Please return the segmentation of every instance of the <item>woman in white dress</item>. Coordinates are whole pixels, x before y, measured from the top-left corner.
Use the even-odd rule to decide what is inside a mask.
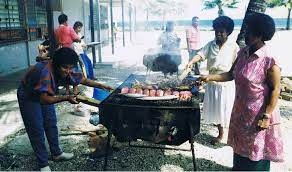
[[[226,16],[220,16],[213,21],[213,28],[215,31],[215,39],[207,43],[188,64],[186,68],[192,68],[195,63],[199,61],[207,60],[207,68],[210,74],[218,74],[223,73],[229,71],[237,55],[239,48],[235,41],[228,40],[228,36],[232,33],[234,27],[234,23],[232,19]],[[223,83],[217,82],[213,82],[207,83],[203,106],[203,116],[207,123],[216,124],[219,132],[218,136],[211,141],[212,144],[217,144],[222,140],[223,136],[223,127],[228,127],[231,113],[234,101],[235,91],[235,86],[233,81]]]

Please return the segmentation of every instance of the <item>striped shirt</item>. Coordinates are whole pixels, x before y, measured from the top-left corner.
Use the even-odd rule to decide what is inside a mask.
[[[56,94],[59,83],[56,82],[56,79],[53,73],[53,67],[52,62],[53,61],[49,60],[48,61],[44,61],[36,63],[35,65],[31,67],[25,75],[22,81],[22,83],[24,86],[25,90],[30,96],[37,97],[42,93],[47,93],[50,95],[54,95]],[[75,85],[79,85],[83,77],[81,73],[70,73],[66,79],[62,80],[62,84]]]

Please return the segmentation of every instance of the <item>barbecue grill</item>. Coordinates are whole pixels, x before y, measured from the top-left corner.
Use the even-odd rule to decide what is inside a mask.
[[[159,48],[160,49],[149,49],[149,50],[143,57],[143,63],[147,68],[147,74],[149,71],[153,71],[155,72],[160,71],[165,74],[165,75],[169,73],[171,75],[178,72],[178,67],[181,63],[181,56],[180,51],[173,50],[173,51],[164,50]]]
[[[196,170],[194,147],[194,135],[199,133],[200,129],[200,119],[199,100],[197,97],[193,97],[191,101],[179,101],[178,99],[166,100],[153,100],[153,101],[130,98],[120,94],[121,88],[126,87],[131,87],[131,84],[138,80],[140,82],[145,81],[146,77],[143,75],[134,75],[132,74],[113,92],[99,105],[101,123],[108,128],[108,139],[106,151],[104,169],[106,170],[111,137],[113,133],[118,140],[127,141],[129,142],[129,146],[142,147],[146,147],[144,146],[132,145],[131,142],[137,139],[141,139],[145,141],[149,141],[152,143],[163,145],[174,145],[176,146],[181,144],[188,140],[190,144],[190,149],[170,148],[178,150],[191,151],[193,160],[194,170]],[[145,146],[149,148],[160,148],[165,149],[165,147]]]

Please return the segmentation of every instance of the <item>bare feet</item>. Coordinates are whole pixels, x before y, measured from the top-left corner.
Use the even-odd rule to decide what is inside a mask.
[[[216,145],[221,143],[222,139],[222,137],[217,136],[219,137],[214,138],[211,142],[212,145]]]
[[[223,128],[220,123],[219,125],[218,123],[217,127],[219,132],[218,136],[211,141],[212,146],[213,145],[216,145],[220,143],[221,143],[223,136],[224,133]]]

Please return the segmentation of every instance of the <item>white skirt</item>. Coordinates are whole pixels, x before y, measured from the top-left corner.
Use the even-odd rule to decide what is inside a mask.
[[[205,93],[203,105],[203,112],[202,117],[205,121],[206,123],[213,124],[221,124],[221,126],[226,127],[224,128],[229,127],[229,123],[232,110],[234,102],[235,94],[235,86],[234,81],[231,81],[227,82],[223,82],[219,83],[212,82],[207,84],[205,89]]]

